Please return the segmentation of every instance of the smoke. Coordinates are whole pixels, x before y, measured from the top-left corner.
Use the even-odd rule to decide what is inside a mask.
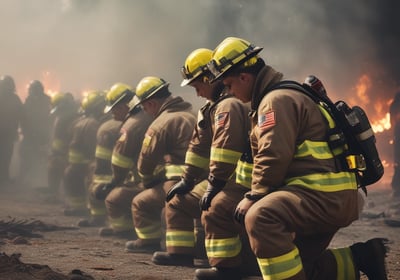
[[[200,106],[202,101],[194,97],[193,89],[179,87],[181,78],[179,71],[186,57],[193,49],[201,47],[213,48],[227,36],[236,36],[244,38],[265,49],[260,54],[267,62],[290,78],[301,80],[308,74],[315,74],[321,78],[330,92],[337,98],[343,98],[352,93],[360,76],[366,74],[372,77],[373,85],[369,96],[379,95],[384,99],[392,98],[399,81],[400,63],[396,53],[399,39],[395,13],[400,5],[394,1],[369,1],[365,0],[345,1],[324,1],[220,0],[187,1],[179,0],[115,1],[97,0],[3,0],[0,5],[0,21],[2,29],[0,60],[0,74],[11,74],[15,79],[21,96],[26,97],[25,86],[32,79],[43,80],[48,90],[70,91],[77,96],[85,89],[107,89],[117,82],[126,82],[134,87],[143,76],[152,75],[163,77],[171,83],[171,90]]]

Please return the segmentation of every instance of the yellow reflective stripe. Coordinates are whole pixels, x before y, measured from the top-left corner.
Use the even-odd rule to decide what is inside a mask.
[[[253,165],[254,164],[239,160],[237,164],[236,171],[236,183],[248,188],[251,188],[252,176]]]
[[[270,258],[258,258],[257,260],[264,280],[276,280],[287,279],[296,275],[303,269],[301,260],[298,249],[296,247],[295,249],[286,254],[282,255],[278,257]]]
[[[165,175],[167,179],[172,179],[181,177],[184,170],[184,165],[175,165],[169,164],[165,166],[165,171],[166,171]]]
[[[207,169],[209,166],[209,158],[202,157],[192,152],[187,151],[185,158],[185,164],[189,164],[203,169]]]
[[[242,246],[239,236],[237,236],[232,238],[218,239],[205,239],[205,245],[207,253],[208,258],[223,258],[234,257],[238,255],[240,253]]]
[[[81,153],[80,152],[73,149],[71,149],[69,150],[68,159],[69,163],[76,164],[82,164],[89,163],[90,161],[90,159],[88,159]]]
[[[129,216],[127,216],[123,215],[123,216],[116,218],[111,218],[109,215],[108,218],[110,224],[110,227],[116,231],[121,231],[132,230],[132,218]]]
[[[347,172],[343,172],[335,173],[330,172],[328,173],[319,173],[290,178],[285,181],[285,184],[290,185],[298,185],[315,190],[319,191],[328,192],[332,192],[352,189],[356,190],[357,186],[356,177],[354,173]]]
[[[311,156],[317,159],[329,159],[333,158],[333,155],[331,151],[327,142],[305,140],[304,142],[297,146],[297,150],[294,156],[296,158]]]
[[[93,177],[93,182],[96,183],[107,183],[111,182],[112,178],[112,175],[102,175],[94,174]]]
[[[204,194],[208,186],[208,181],[206,180],[204,180],[199,183],[195,185],[195,186],[191,192],[196,198],[200,199]]]
[[[166,235],[166,247],[185,247],[194,248],[195,244],[195,239],[194,232],[192,231],[175,231],[167,230]]]
[[[111,163],[116,166],[127,169],[131,169],[133,167],[134,163],[133,159],[130,158],[122,155],[118,153],[113,153],[111,159]]]
[[[95,154],[96,158],[102,159],[105,160],[111,160],[112,152],[112,150],[107,148],[103,146],[97,145],[96,148]]]
[[[210,160],[214,161],[227,163],[232,164],[236,164],[239,159],[240,158],[242,153],[231,150],[224,149],[218,148],[216,148],[212,147],[210,153]]]
[[[156,179],[161,178],[165,173],[165,166],[163,165],[157,165],[154,170],[153,173],[154,174],[144,174],[139,172],[139,176],[141,177],[143,183],[146,184],[151,182]]]
[[[53,140],[52,145],[52,149],[58,151],[62,151],[66,150],[67,144],[67,143],[60,139],[57,138]]]
[[[162,235],[161,224],[159,223],[153,223],[153,224],[147,227],[139,228],[134,227],[137,234],[137,236],[141,239],[156,239],[160,238],[161,240]]]
[[[334,128],[336,125],[333,119],[329,113],[323,106],[319,105],[318,106],[321,112],[325,118],[328,122],[329,128]]]
[[[343,248],[331,249],[330,250],[333,254],[336,260],[337,266],[337,275],[336,279],[338,280],[345,279],[356,279],[356,275],[352,258],[352,255],[351,250],[348,246],[347,248]]]
[[[98,205],[91,204],[90,207],[90,214],[93,216],[106,216],[107,214],[107,213],[104,202],[100,207],[100,204]]]

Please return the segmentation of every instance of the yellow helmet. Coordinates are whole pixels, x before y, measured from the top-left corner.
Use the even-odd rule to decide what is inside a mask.
[[[152,76],[148,76],[146,77],[145,77],[140,81],[136,87],[136,95],[141,103],[146,100],[153,96],[157,93],[161,91],[163,89],[168,87],[170,85],[166,81],[161,78],[156,77]]]
[[[211,83],[221,78],[236,66],[243,64],[243,66],[250,66],[254,64],[257,60],[257,55],[263,48],[254,45],[243,39],[234,37],[228,37],[221,42],[215,49],[213,52],[212,60],[208,64],[209,71],[211,72],[214,77],[212,78]]]
[[[121,83],[115,83],[108,92],[106,96],[107,105],[104,110],[104,113],[108,113],[113,107],[123,100],[126,100],[126,103],[130,101],[134,95],[133,89],[129,86],[125,84]]]
[[[198,77],[210,73],[207,67],[207,63],[211,61],[212,55],[212,50],[204,48],[200,48],[191,52],[187,58],[184,65],[181,69],[181,73],[183,78],[181,85],[182,87],[187,85]]]
[[[104,92],[102,91],[95,90],[88,92],[88,93],[83,99],[81,103],[81,110],[86,113],[98,111],[96,110],[104,110],[104,107],[106,103],[105,96]]]
[[[74,104],[74,98],[72,94],[68,92],[66,93],[60,92],[56,92],[51,98],[51,102],[52,108],[50,112],[50,114],[54,114],[55,112],[59,110],[59,108],[67,106]]]

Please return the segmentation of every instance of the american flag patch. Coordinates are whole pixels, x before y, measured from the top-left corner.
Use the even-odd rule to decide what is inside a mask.
[[[215,121],[215,126],[217,127],[221,127],[225,126],[225,123],[227,119],[229,113],[227,112],[222,112],[224,113],[220,113],[216,116]]]
[[[275,111],[271,111],[259,116],[258,117],[258,127],[263,130],[271,127],[275,125],[276,124]]]

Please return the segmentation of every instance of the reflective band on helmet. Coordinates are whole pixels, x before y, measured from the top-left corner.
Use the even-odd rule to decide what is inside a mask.
[[[236,183],[237,183],[245,187],[251,189],[252,177],[253,164],[240,160],[239,160],[237,164],[236,171]]]
[[[202,157],[192,152],[187,151],[185,158],[185,164],[189,164],[203,169],[207,169],[209,165],[209,158]]]
[[[222,239],[206,239],[205,241],[205,245],[207,253],[208,258],[226,258],[238,256],[240,252],[242,247],[242,245],[239,236],[234,237]]]
[[[356,279],[356,276],[355,269],[352,257],[351,249],[348,246],[347,248],[329,249],[333,254],[336,260],[337,266],[337,275],[336,279],[338,280],[345,279]]]
[[[166,247],[181,247],[194,248],[195,243],[195,239],[194,232],[192,231],[183,231],[167,230],[166,235]]]
[[[127,169],[131,169],[134,165],[134,163],[133,159],[130,158],[122,155],[118,153],[114,153],[112,154],[111,163],[114,165],[123,168]]]
[[[287,279],[292,277],[299,273],[303,268],[301,259],[297,247],[295,249],[286,254],[277,257],[271,258],[258,258],[257,260],[264,280],[268,279],[269,280],[276,280]]]
[[[210,156],[210,160],[220,162],[232,164],[237,164],[237,162],[241,156],[242,153],[231,150],[224,149],[218,148],[211,148]]]
[[[96,146],[95,157],[97,158],[105,160],[111,160],[112,152],[112,150],[102,146],[98,145]]]

